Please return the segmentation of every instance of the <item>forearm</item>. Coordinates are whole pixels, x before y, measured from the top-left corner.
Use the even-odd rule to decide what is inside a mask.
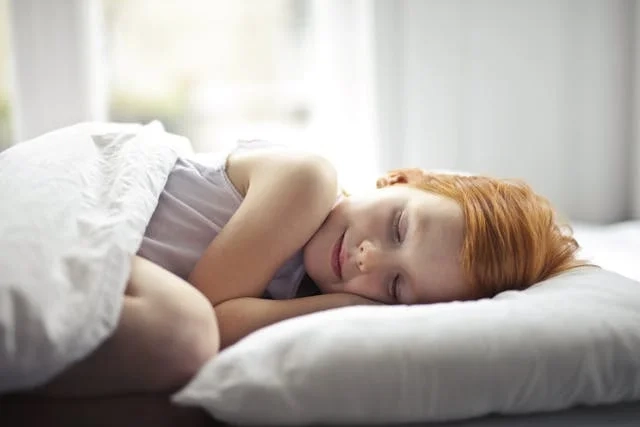
[[[220,330],[221,348],[226,348],[252,332],[264,327],[283,320],[311,313],[339,307],[362,304],[374,304],[374,302],[351,294],[325,294],[288,300],[272,300],[256,298],[239,298],[226,301],[215,306],[216,313]]]

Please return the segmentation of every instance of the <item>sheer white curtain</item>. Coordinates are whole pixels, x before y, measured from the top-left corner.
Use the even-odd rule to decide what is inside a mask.
[[[330,158],[337,167],[344,186],[351,191],[369,187],[373,188],[380,169],[378,165],[380,160],[375,123],[377,122],[376,114],[373,53],[373,3],[367,0],[312,0],[313,38],[313,72],[310,78],[314,101],[312,123],[310,130],[309,148]]]
[[[378,170],[406,166],[457,169],[525,179],[554,202],[565,215],[574,220],[606,223],[640,216],[640,132],[638,38],[640,21],[637,0],[401,0],[396,1],[376,0],[367,4],[372,29],[369,33],[370,75],[363,76],[371,82],[368,94],[375,101],[369,130],[378,148]],[[353,92],[338,93],[346,103],[334,101],[334,114],[338,116],[354,105]],[[344,32],[345,42],[337,44],[345,58],[360,55],[348,41],[354,33]],[[362,18],[347,14],[340,19],[349,18],[362,25]],[[349,61],[332,66],[351,67]],[[333,4],[333,9],[345,7]]]
[[[9,5],[12,49],[13,55],[13,102],[14,140],[20,141],[34,137],[48,131],[82,121],[106,120],[106,92],[102,37],[102,6],[100,0],[12,0]]]

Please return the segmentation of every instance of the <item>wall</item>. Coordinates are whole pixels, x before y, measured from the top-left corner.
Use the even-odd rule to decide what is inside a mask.
[[[629,218],[635,203],[635,213],[639,212],[638,189],[631,181],[640,163],[633,164],[634,126],[634,80],[639,79],[633,65],[637,60],[634,44],[638,19],[634,1],[624,0],[479,0],[473,1],[403,0],[394,2],[378,1],[374,3],[375,74],[379,126],[384,168],[413,165],[429,168],[450,168],[526,179],[539,191],[548,196],[562,212],[573,219],[600,222],[610,222]]]

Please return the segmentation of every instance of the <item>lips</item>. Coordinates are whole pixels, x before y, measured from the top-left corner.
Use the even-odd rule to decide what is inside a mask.
[[[342,261],[341,257],[343,240],[344,240],[344,234],[342,234],[336,243],[333,249],[331,259],[331,265],[334,273],[338,279],[342,280]]]

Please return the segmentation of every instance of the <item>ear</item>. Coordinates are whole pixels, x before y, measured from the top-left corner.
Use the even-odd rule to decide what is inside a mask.
[[[379,178],[376,183],[376,188],[381,188],[397,184],[404,184],[408,183],[408,177],[405,171],[401,170],[396,170],[387,173],[384,177]]]

